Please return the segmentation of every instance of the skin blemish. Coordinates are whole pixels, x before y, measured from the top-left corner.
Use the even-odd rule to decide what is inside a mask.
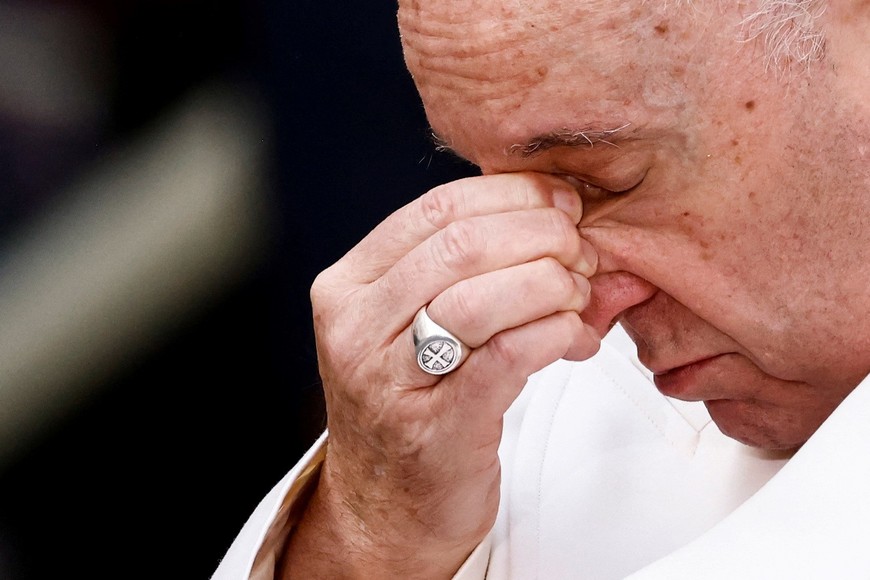
[[[676,228],[681,232],[683,236],[690,239],[695,238],[695,230],[691,222],[687,220],[691,219],[691,214],[688,212],[683,212],[682,217],[686,219],[681,220],[676,223]]]
[[[739,144],[739,140],[735,139],[732,139],[731,142],[731,146],[734,147],[738,146]]]
[[[656,33],[661,36],[665,36],[668,31],[668,24],[665,20],[664,22],[658,24],[653,28]]]
[[[541,66],[536,69],[538,76],[542,79],[546,77],[549,71],[548,67],[544,66]]]
[[[745,102],[744,106],[747,111],[753,111],[755,108],[756,104],[754,100],[750,100]]]

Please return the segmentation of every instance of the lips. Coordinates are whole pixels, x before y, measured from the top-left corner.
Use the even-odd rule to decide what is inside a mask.
[[[708,400],[716,398],[705,386],[704,375],[709,374],[715,361],[725,355],[714,355],[661,372],[654,372],[654,381],[660,392],[667,396],[688,401],[697,401]]]

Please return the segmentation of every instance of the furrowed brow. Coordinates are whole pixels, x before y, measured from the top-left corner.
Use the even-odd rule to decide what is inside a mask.
[[[628,133],[618,134],[629,127],[632,123],[626,123],[618,127],[610,129],[598,129],[591,127],[576,129],[565,127],[536,136],[524,143],[517,143],[508,148],[507,153],[511,155],[517,155],[525,158],[534,156],[556,147],[576,147],[581,146],[593,148],[595,144],[602,143],[618,148],[618,142],[629,137]]]
[[[631,126],[630,122],[617,127],[609,129],[600,129],[601,124],[580,129],[574,129],[565,127],[535,136],[524,143],[519,143],[512,145],[506,149],[506,154],[529,158],[556,147],[585,147],[592,148],[595,144],[602,143],[618,148],[618,142],[629,140],[631,133],[624,131]],[[447,152],[462,160],[468,160],[454,148],[447,139],[438,134],[430,127],[430,137],[437,152]]]

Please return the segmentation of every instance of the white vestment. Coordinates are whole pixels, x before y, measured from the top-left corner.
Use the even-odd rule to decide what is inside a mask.
[[[870,579],[870,378],[865,379],[792,459],[749,448],[722,435],[700,403],[683,403],[662,397],[634,356],[633,346],[620,330],[613,331],[597,356],[583,363],[557,362],[534,376],[506,415],[501,454],[503,474],[500,510],[494,528],[456,575],[456,580],[503,579],[709,579]],[[215,573],[213,580],[269,579],[289,527],[285,525],[292,503],[287,497],[323,455],[323,438],[260,504]]]

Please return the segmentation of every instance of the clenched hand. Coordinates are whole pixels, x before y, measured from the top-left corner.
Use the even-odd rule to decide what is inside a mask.
[[[597,262],[595,251],[576,231],[583,210],[577,192],[565,181],[543,174],[521,173],[470,178],[440,186],[391,215],[342,259],[319,276],[311,289],[320,368],[327,400],[329,447],[317,488],[304,517],[291,538],[284,561],[284,577],[449,578],[491,528],[499,505],[500,468],[497,452],[502,430],[502,417],[531,374],[559,358],[586,359],[597,351],[601,339],[578,316],[589,302],[589,281]],[[423,373],[416,364],[410,326],[416,312],[427,303],[429,316],[474,349],[463,366],[442,378]]]

